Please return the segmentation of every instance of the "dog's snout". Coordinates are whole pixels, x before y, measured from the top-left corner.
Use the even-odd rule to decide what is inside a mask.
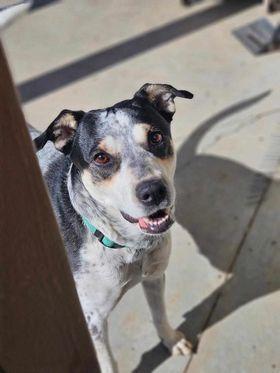
[[[156,205],[158,206],[167,196],[167,191],[166,187],[162,181],[157,179],[153,179],[151,180],[147,180],[139,183],[137,187],[136,188],[136,195],[137,197],[144,205],[149,206]]]

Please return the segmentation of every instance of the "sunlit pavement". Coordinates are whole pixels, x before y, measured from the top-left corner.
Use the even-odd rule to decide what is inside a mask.
[[[110,322],[112,348],[118,361],[120,372],[157,372],[224,373],[263,373],[280,371],[280,299],[280,244],[279,240],[280,212],[279,162],[280,152],[280,88],[279,52],[255,57],[233,36],[232,31],[266,15],[260,2],[248,1],[230,1],[225,4],[215,1],[201,1],[190,8],[175,0],[147,1],[114,0],[105,2],[100,0],[66,1],[50,1],[45,7],[39,7],[20,19],[2,35],[15,80],[22,95],[23,106],[28,122],[40,129],[45,128],[63,108],[87,110],[104,107],[131,96],[144,82],[168,82],[177,88],[190,90],[196,97],[191,101],[177,100],[177,111],[173,125],[173,135],[178,151],[178,166],[175,179],[177,191],[177,222],[173,229],[173,251],[167,274],[166,304],[172,325],[179,326],[197,347],[197,353],[190,358],[180,357],[171,358],[159,342],[140,286],[133,289],[125,296],[113,313]],[[279,22],[280,14],[268,18],[274,23]]]

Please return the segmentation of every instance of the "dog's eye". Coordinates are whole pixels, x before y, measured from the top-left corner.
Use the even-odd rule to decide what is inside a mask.
[[[151,131],[149,134],[149,142],[156,145],[161,144],[163,141],[163,136],[161,132],[159,131]]]
[[[99,153],[97,153],[94,157],[94,162],[99,165],[103,165],[108,163],[110,160],[110,156],[108,154],[101,152]]]

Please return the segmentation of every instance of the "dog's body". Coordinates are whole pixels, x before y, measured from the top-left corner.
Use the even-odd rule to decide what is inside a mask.
[[[38,136],[35,140],[40,165],[49,190],[53,206],[64,240],[83,310],[94,342],[102,372],[114,372],[116,368],[108,342],[107,327],[107,317],[124,293],[137,283],[142,282],[158,333],[164,344],[175,354],[189,354],[189,345],[181,333],[172,329],[167,320],[163,299],[164,273],[167,266],[171,245],[169,229],[173,221],[173,210],[175,194],[173,184],[175,161],[170,132],[170,124],[174,111],[174,96],[189,98],[193,97],[189,92],[176,90],[171,86],[146,84],[133,98],[106,109],[93,111],[88,113],[63,111],[43,134],[39,134],[32,129],[32,138]],[[109,239],[109,247],[104,246],[100,241],[104,236]],[[97,233],[85,224],[86,220],[98,228]]]

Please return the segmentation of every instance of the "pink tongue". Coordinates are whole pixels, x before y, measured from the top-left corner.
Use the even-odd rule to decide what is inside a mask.
[[[148,228],[148,224],[146,223],[145,218],[140,218],[138,221],[138,223],[140,227],[145,229]]]

